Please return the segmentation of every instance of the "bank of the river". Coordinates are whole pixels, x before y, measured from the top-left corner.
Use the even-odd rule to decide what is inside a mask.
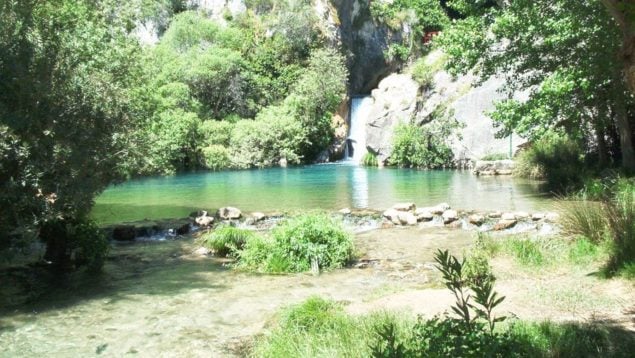
[[[65,286],[43,291],[29,303],[4,310],[0,319],[0,357],[61,356],[123,356],[137,354],[143,356],[238,356],[244,353],[254,335],[262,333],[280,308],[316,295],[345,303],[349,313],[363,313],[386,309],[411,311],[429,316],[447,310],[453,299],[442,285],[433,264],[433,253],[440,247],[458,254],[469,250],[474,241],[474,232],[441,228],[396,227],[357,234],[355,240],[360,260],[352,267],[314,276],[303,274],[272,276],[237,272],[228,267],[227,260],[195,254],[198,247],[192,238],[163,242],[146,242],[115,246],[110,254],[103,276],[86,280],[73,279]],[[505,257],[492,260],[499,291],[508,297],[500,312],[512,312],[523,319],[579,320],[602,318],[631,329],[633,285],[620,279],[604,280],[593,274],[597,265],[522,268]],[[21,282],[30,282],[37,291],[37,278],[31,277]]]

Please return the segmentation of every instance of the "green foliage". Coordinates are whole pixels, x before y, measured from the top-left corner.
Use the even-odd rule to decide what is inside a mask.
[[[362,159],[361,163],[363,166],[372,167],[377,167],[379,163],[376,154],[369,152],[367,152]]]
[[[525,0],[506,2],[456,0],[447,3],[463,15],[440,35],[435,41],[448,55],[447,69],[453,74],[474,72],[483,80],[503,74],[507,77],[505,91],[510,95],[523,91],[529,95],[526,100],[509,99],[499,102],[491,115],[500,128],[498,135],[503,137],[515,132],[534,141],[552,134],[565,134],[585,145],[585,151],[597,150],[601,157],[608,157],[610,149],[627,153],[634,146],[627,140],[619,143],[614,135],[606,135],[614,125],[622,137],[631,130],[624,116],[631,105],[618,55],[606,57],[606,53],[619,54],[622,38],[619,29],[602,2],[570,0]],[[633,168],[632,158],[624,158],[623,166]],[[602,165],[607,165],[609,161],[603,160]]]
[[[478,287],[482,286],[488,282],[495,282],[495,277],[492,272],[492,270],[485,252],[478,249],[470,253],[470,255],[466,258],[464,267],[465,275],[465,279],[470,287]]]
[[[130,152],[126,134],[136,127],[143,112],[139,99],[144,95],[137,92],[141,78],[140,47],[125,33],[125,25],[118,17],[110,17],[103,3],[90,1],[10,1],[0,3],[0,107],[0,246],[4,247],[22,238],[35,236],[36,228],[42,223],[59,217],[70,218],[83,216],[90,210],[94,197],[112,182],[122,177],[119,164]]]
[[[256,235],[250,230],[237,228],[232,226],[221,226],[210,232],[203,235],[199,238],[200,243],[205,247],[212,250],[217,256],[225,257],[228,256],[236,256],[238,252],[244,248],[245,244]]]
[[[231,154],[228,149],[224,146],[220,145],[210,145],[210,146],[203,148],[201,154],[203,163],[202,164],[203,167],[208,169],[215,170],[222,170],[231,167]]]
[[[439,0],[395,0],[393,1],[372,1],[370,5],[371,13],[374,19],[385,23],[394,29],[399,29],[403,23],[408,23],[419,36],[425,31],[439,31],[449,24],[449,20]]]
[[[609,233],[612,240],[612,245],[610,257],[607,267],[610,272],[615,272],[626,265],[635,262],[635,184],[631,182],[623,182],[620,186],[613,199],[606,203],[606,211]]]
[[[171,174],[181,170],[196,168],[199,160],[199,153],[198,144],[200,141],[200,134],[199,130],[200,120],[198,116],[194,113],[177,109],[161,112],[150,128],[149,140],[151,144],[146,164],[149,172],[153,172],[157,171],[166,174]]]
[[[412,124],[401,124],[395,128],[393,140],[393,152],[389,160],[389,164],[401,167],[432,168],[430,169],[451,166],[453,158],[453,153],[449,146],[449,137],[453,134],[453,129],[457,126],[447,120],[436,120],[423,126],[419,126]]]
[[[491,153],[483,156],[480,160],[487,161],[493,161],[509,159],[509,158],[508,154],[504,153]]]
[[[77,267],[86,266],[90,272],[96,272],[100,271],[104,263],[110,247],[107,239],[105,235],[94,222],[86,219],[55,219],[41,224],[40,228],[39,237],[47,246],[45,258],[53,263],[57,269],[66,270],[71,264]]]
[[[564,233],[568,235],[575,236],[580,235],[590,240],[595,243],[599,243],[603,241],[605,237],[606,227],[606,214],[605,209],[601,203],[583,200],[579,201],[566,201],[561,204],[562,212],[560,220],[560,224]]]
[[[585,169],[584,158],[584,152],[578,143],[565,137],[554,136],[556,137],[545,138],[532,144],[531,147],[521,152],[517,158],[517,165],[515,169],[515,174],[522,177],[526,177],[538,179],[545,179],[548,187],[554,191],[563,192],[579,187],[582,183],[583,174]]]
[[[239,266],[251,270],[263,272],[305,272],[311,270],[325,270],[342,267],[349,262],[353,254],[353,245],[351,237],[342,227],[340,223],[325,215],[304,215],[285,221],[272,230],[272,237],[258,240],[250,240],[239,254]]]

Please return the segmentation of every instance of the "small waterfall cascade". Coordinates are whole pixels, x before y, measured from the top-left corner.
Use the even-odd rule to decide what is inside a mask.
[[[360,163],[367,152],[366,143],[366,126],[370,111],[373,104],[373,100],[371,96],[365,96],[363,97],[353,97],[351,100],[350,123],[346,151],[346,158],[357,163]]]

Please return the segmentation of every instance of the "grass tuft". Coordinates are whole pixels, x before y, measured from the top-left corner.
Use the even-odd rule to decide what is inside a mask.
[[[246,229],[242,229],[230,226],[222,226],[209,233],[202,235],[199,239],[200,243],[205,247],[212,250],[217,256],[225,257],[230,256],[235,256],[238,251],[243,249],[243,248],[247,242],[257,236],[251,231]]]

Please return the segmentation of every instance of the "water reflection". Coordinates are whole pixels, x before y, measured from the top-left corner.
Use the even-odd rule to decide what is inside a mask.
[[[353,207],[358,208],[369,208],[369,191],[368,172],[365,168],[361,167],[355,167],[352,172],[350,183],[351,202]]]

